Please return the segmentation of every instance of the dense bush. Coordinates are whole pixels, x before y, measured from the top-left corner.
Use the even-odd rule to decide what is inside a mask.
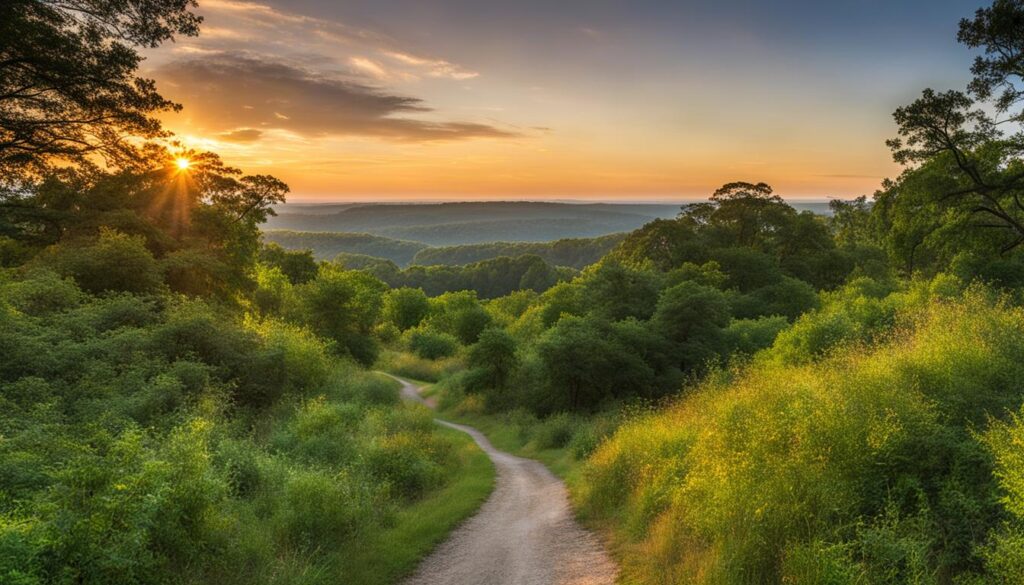
[[[195,299],[123,293],[94,297],[52,272],[35,271],[21,278],[0,277],[0,510],[0,581],[7,583],[270,583],[285,575],[343,575],[350,558],[338,552],[385,526],[394,509],[440,485],[454,464],[448,441],[434,435],[430,414],[399,405],[395,383],[338,361],[325,341],[301,327],[270,316],[242,318],[234,311]]]
[[[406,334],[408,348],[416,355],[422,358],[433,360],[453,356],[459,348],[458,340],[453,336],[446,333],[433,331],[428,329],[413,329]]]

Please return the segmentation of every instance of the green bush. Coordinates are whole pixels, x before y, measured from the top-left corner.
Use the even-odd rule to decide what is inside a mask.
[[[560,413],[547,417],[535,426],[532,433],[533,439],[538,448],[544,449],[561,448],[568,445],[581,425],[581,420],[566,413]]]
[[[453,356],[458,349],[458,340],[451,335],[426,329],[413,329],[406,335],[407,345],[414,354],[425,359],[435,360]]]
[[[292,471],[284,486],[284,506],[281,510],[279,520],[290,543],[310,550],[335,548],[364,533],[383,517],[380,506],[380,498],[371,485],[349,471],[343,471],[333,475],[317,470]]]
[[[440,444],[434,444],[422,433],[399,432],[382,438],[365,454],[364,464],[371,475],[385,482],[402,498],[411,499],[420,496],[426,491],[441,484],[443,480],[444,469],[437,459],[443,458],[443,453],[432,452],[440,448]]]
[[[95,240],[57,244],[48,249],[34,259],[34,263],[51,268],[63,276],[70,276],[86,291],[97,293],[111,291],[150,292],[158,290],[162,286],[163,279],[157,262],[146,246],[143,238],[124,234],[113,230],[103,229]]]

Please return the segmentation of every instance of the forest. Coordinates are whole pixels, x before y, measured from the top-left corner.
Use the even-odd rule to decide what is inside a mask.
[[[976,584],[1024,582],[1024,157],[1024,3],[999,0],[959,24],[959,42],[979,51],[967,91],[926,91],[894,114],[897,132],[887,145],[904,170],[870,197],[832,201],[828,215],[795,208],[764,182],[731,181],[670,217],[648,218],[624,235],[536,244],[495,243],[445,248],[352,235],[359,248],[314,253],[326,235],[261,231],[290,190],[274,176],[243,173],[213,153],[189,150],[162,131],[157,114],[177,108],[138,75],[139,50],[200,32],[201,21],[184,1],[69,4],[21,0],[0,5],[0,579],[15,585],[149,583],[395,583],[487,498],[495,471],[467,437],[437,425],[427,407],[400,401],[397,382],[380,371],[428,383],[443,416],[476,423],[500,445],[539,457],[566,479],[575,511],[610,544],[625,583]],[[404,209],[411,227],[436,210]]]
[[[310,250],[316,260],[334,260],[340,254],[356,254],[388,260],[403,268],[411,264],[426,266],[435,265],[464,265],[505,256],[537,255],[553,266],[580,269],[595,262],[607,253],[625,237],[624,233],[611,234],[593,238],[564,238],[553,241],[537,242],[493,242],[446,246],[430,246],[420,243],[364,234],[343,232],[308,232],[281,230],[263,230],[264,242],[274,243],[291,250]]]

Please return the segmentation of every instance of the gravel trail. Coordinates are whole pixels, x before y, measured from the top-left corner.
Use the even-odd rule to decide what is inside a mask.
[[[618,570],[598,539],[579,525],[573,516],[564,484],[539,462],[515,456],[495,449],[483,434],[472,427],[436,420],[440,424],[469,434],[494,463],[497,473],[495,489],[478,513],[459,527],[421,563],[418,569],[403,585],[613,585]],[[425,403],[414,384],[397,378],[403,384],[402,395],[409,400]]]

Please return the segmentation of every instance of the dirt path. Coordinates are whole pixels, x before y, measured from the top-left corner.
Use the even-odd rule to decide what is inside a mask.
[[[448,539],[423,561],[418,569],[403,585],[610,585],[614,583],[617,570],[597,538],[579,525],[573,516],[564,484],[539,462],[514,456],[494,448],[483,434],[471,427],[438,420],[437,423],[468,433],[494,463],[497,473],[495,489],[478,513],[453,532]],[[415,385],[397,378],[403,384],[402,395],[409,400],[425,403]]]

